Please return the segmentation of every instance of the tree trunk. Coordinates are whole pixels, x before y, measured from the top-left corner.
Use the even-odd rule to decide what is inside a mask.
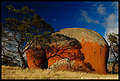
[[[116,56],[114,50],[112,46],[112,43],[110,43],[112,55],[113,53],[115,60],[114,64],[113,62],[112,71],[113,75],[115,72],[115,66],[118,62],[118,59],[117,61],[118,56]]]
[[[115,65],[118,63],[117,58],[116,58],[114,63],[112,67],[112,72],[114,75],[115,71]]]
[[[18,47],[17,50],[18,48],[18,53],[20,56],[20,58],[22,62],[22,68],[26,68],[25,64],[25,60],[23,56],[23,54],[20,50],[20,43],[18,43]]]
[[[22,64],[22,68],[26,68],[25,61],[25,60],[22,53],[19,53]]]

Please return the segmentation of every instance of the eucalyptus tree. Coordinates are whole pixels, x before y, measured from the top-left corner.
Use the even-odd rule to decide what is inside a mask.
[[[119,47],[119,34],[114,33],[110,33],[106,36],[108,37],[108,41],[110,44],[110,49],[111,53],[114,57],[114,60],[112,68],[112,73],[115,73],[115,66],[119,61],[118,62],[119,58],[119,49],[118,51]]]
[[[22,67],[25,68],[25,60],[23,56],[25,52],[28,49],[24,50],[25,46],[25,43],[29,41],[33,40],[33,38],[37,38],[37,39],[39,38],[40,40],[40,36],[44,35],[48,35],[55,30],[49,25],[51,24],[46,23],[44,19],[43,19],[36,13],[35,12],[35,11],[27,6],[21,7],[23,8],[18,9],[11,5],[7,5],[6,7],[8,16],[9,17],[5,18],[5,22],[2,23],[2,51],[5,52],[6,50],[13,53],[18,54],[18,55],[20,58],[22,63]],[[6,46],[5,45],[6,42],[7,44],[11,41],[15,42],[10,45],[14,47],[18,51],[14,51]],[[32,42],[30,42],[27,47],[29,47],[30,46]]]

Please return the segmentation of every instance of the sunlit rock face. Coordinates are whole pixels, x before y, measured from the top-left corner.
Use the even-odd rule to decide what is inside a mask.
[[[42,48],[31,48],[27,50],[26,53],[27,59],[27,63],[29,67],[30,68],[34,69],[35,68],[43,68],[41,69],[47,68],[47,60],[45,54],[43,50],[40,49]]]
[[[108,46],[106,42],[103,38],[104,37],[100,36],[97,32],[87,29],[81,28],[67,28],[63,29],[58,32],[53,33],[52,36],[54,39],[49,40],[52,42],[49,42],[49,47],[46,47],[44,50],[40,48],[41,46],[39,43],[35,42],[31,46],[31,48],[26,51],[27,61],[29,68],[48,68],[56,70],[62,70],[79,71],[92,72],[104,74],[106,73],[107,62],[108,50]],[[33,57],[33,55],[37,56],[37,58]],[[35,44],[37,45],[34,45]]]
[[[80,50],[81,52],[82,53],[83,53],[85,58],[84,61],[85,62],[89,63],[95,71],[97,73],[105,74],[106,72],[107,63],[108,55],[108,45],[107,43],[102,36],[101,36],[96,32],[88,29],[80,28],[66,28],[61,30],[58,32],[55,33],[58,34],[62,34],[71,38],[75,38],[76,39],[80,42],[81,46]]]
[[[50,46],[49,49],[46,49],[46,55],[48,59],[48,66],[50,69],[59,70],[79,70],[79,65],[83,63],[84,63],[84,56],[81,52],[81,50],[80,52],[81,47],[80,43],[75,39],[74,38],[70,38],[61,34],[54,34],[52,35],[56,40],[57,41],[52,41],[49,46]]]

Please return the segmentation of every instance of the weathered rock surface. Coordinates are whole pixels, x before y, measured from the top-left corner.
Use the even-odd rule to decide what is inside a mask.
[[[62,70],[67,70],[80,71],[93,72],[105,74],[106,72],[107,61],[108,49],[107,43],[105,41],[102,36],[101,36],[96,32],[88,29],[80,28],[66,28],[64,29],[63,29],[58,32],[53,33],[52,35],[54,39],[54,40],[52,39],[50,40],[49,47],[48,47],[44,50],[38,49],[42,46],[37,42],[34,42],[33,45],[30,46],[33,48],[37,48],[37,51],[41,51],[37,54],[41,54],[40,55],[40,56],[38,55],[38,59],[37,59],[34,57],[31,56],[33,55],[37,56],[36,51],[33,49],[28,49],[26,52],[27,57],[28,65],[30,68],[43,67],[43,68],[47,67],[51,69]],[[41,57],[43,58],[40,58]]]
[[[40,68],[46,65],[46,67],[51,67],[51,65],[52,65],[58,61],[63,59],[66,58],[70,60],[70,61],[77,60],[79,60],[79,62],[82,62],[84,60],[84,56],[83,55],[80,51],[81,46],[80,45],[80,44],[76,39],[70,38],[66,36],[59,34],[54,34],[56,35],[51,35],[55,38],[50,40],[51,42],[50,44],[49,42],[49,47],[46,47],[45,50],[41,49],[41,44],[37,40],[32,43],[30,48],[26,51],[27,61],[29,68]],[[63,64],[62,66],[61,64],[59,68],[62,67],[61,69],[65,69],[63,70],[69,69],[64,66],[67,66]],[[47,63],[49,64],[47,66],[45,62],[44,62],[45,60],[45,58]],[[76,67],[77,70],[80,67]],[[74,61],[76,62],[78,61],[76,61]]]
[[[36,48],[38,47],[34,48],[29,48],[26,52],[27,59],[27,63],[29,67],[30,68],[34,69],[35,68],[43,68],[41,69],[47,68],[47,64],[48,66],[46,56],[44,50],[41,50],[41,48]]]
[[[81,62],[81,56],[82,58],[80,50],[81,47],[80,44],[76,39],[70,38],[66,36],[59,34],[53,34],[55,35],[51,35],[53,36],[55,40],[53,41],[52,39],[52,41],[49,45],[50,50],[48,49],[46,49],[46,55],[48,59],[48,67],[49,67],[57,61],[62,60],[60,59],[68,58],[70,60],[80,60]]]
[[[72,64],[69,59],[65,58],[66,59],[62,59],[57,61],[49,67],[49,69],[58,70],[71,70],[71,68],[69,68],[73,65]]]
[[[69,37],[77,39],[80,43],[81,44],[81,48],[80,50],[84,55],[85,58],[84,62],[87,62],[91,64],[91,65],[94,69],[96,73],[106,73],[107,61],[106,63],[108,56],[107,58],[108,54],[108,46],[106,42],[102,36],[101,36],[96,32],[88,29],[82,28],[67,28],[60,30],[61,31],[54,33],[57,34],[62,34]]]

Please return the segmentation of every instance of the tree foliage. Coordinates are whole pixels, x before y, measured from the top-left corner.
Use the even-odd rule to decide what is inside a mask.
[[[8,16],[5,20],[5,23],[2,23],[2,43],[7,43],[7,44],[11,42],[9,41],[13,41],[14,43],[10,45],[14,46],[14,48],[17,48],[16,55],[17,53],[20,57],[22,63],[22,67],[25,67],[25,61],[23,55],[25,52],[24,48],[25,46],[25,42],[27,42],[34,39],[35,38],[37,39],[41,39],[41,36],[45,35],[49,35],[50,33],[54,31],[54,29],[49,25],[51,24],[46,23],[37,13],[36,14],[34,10],[26,6],[25,6],[20,9],[18,9],[11,5],[7,5],[6,8],[8,12]],[[2,44],[2,49],[3,51],[6,50],[5,48],[9,49],[7,48],[9,47],[7,47]],[[14,51],[12,50],[8,50],[12,52]],[[31,44],[27,45],[30,46],[30,45]]]

